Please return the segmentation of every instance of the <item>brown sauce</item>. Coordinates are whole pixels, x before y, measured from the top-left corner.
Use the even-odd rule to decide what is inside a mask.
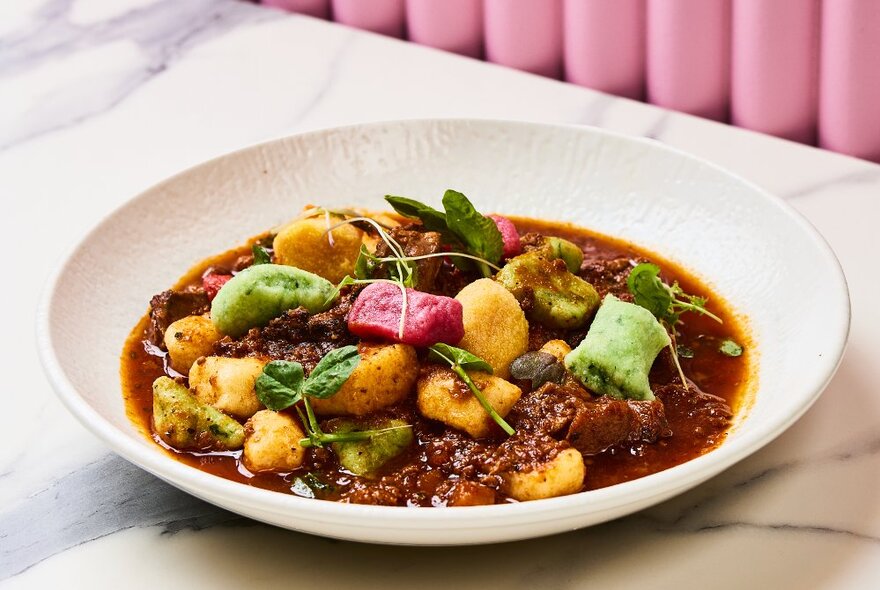
[[[479,480],[480,464],[488,460],[504,438],[475,441],[468,436],[421,417],[411,399],[385,413],[406,418],[413,425],[417,443],[384,467],[379,478],[368,479],[351,475],[340,468],[329,450],[311,449],[303,468],[291,473],[250,473],[239,461],[241,451],[220,453],[181,452],[168,447],[152,430],[152,382],[167,372],[162,358],[151,353],[143,341],[149,319],[146,315],[135,327],[124,346],[121,365],[122,389],[129,418],[177,460],[209,473],[245,484],[282,492],[326,499],[370,503],[431,506],[445,504],[443,493],[454,482]],[[693,352],[692,358],[680,358],[685,373],[700,390],[722,398],[735,413],[745,411],[752,347],[742,324],[730,308],[703,283],[676,264],[619,239],[609,238],[572,225],[519,218],[513,219],[521,235],[529,231],[562,237],[582,246],[586,261],[595,262],[596,268],[584,278],[604,277],[594,284],[601,293],[620,289],[611,275],[616,267],[611,263],[620,259],[649,260],[661,266],[666,282],[678,281],[687,293],[709,297],[709,308],[725,322],[721,325],[704,316],[686,314],[679,329],[678,345]],[[641,477],[675,466],[712,450],[724,441],[728,428],[709,431],[680,395],[664,399],[672,435],[653,442],[622,443],[594,455],[584,456],[587,469],[584,490],[602,488]],[[199,263],[175,287],[199,284],[201,274],[211,266],[232,266],[235,260],[251,251],[247,245]],[[666,351],[658,357],[651,374],[652,388],[673,382],[674,378]],[[718,351],[719,342],[730,337],[744,346],[745,353],[738,357],[725,356]],[[502,502],[511,501],[498,492],[487,501]],[[535,337],[545,341],[551,338],[539,334]],[[548,448],[557,442],[548,440]]]

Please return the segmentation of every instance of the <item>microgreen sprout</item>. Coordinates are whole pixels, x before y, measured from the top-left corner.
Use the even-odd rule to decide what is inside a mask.
[[[271,263],[271,255],[267,249],[263,246],[257,243],[252,245],[253,265],[267,264]]]
[[[464,194],[450,189],[445,192],[442,199],[444,211],[440,211],[413,199],[386,194],[386,200],[400,215],[420,220],[427,229],[440,232],[445,242],[457,248],[463,248],[469,253],[480,257],[477,266],[482,274],[487,278],[491,274],[485,260],[495,263],[500,262],[503,252],[503,238],[494,221],[478,212]]]
[[[331,223],[331,214],[329,210],[325,210],[324,213],[327,229],[326,233],[328,238],[328,242],[331,247],[335,247],[335,242],[333,238]]]
[[[336,394],[360,362],[360,357],[356,346],[350,345],[336,349],[326,354],[306,378],[302,365],[298,362],[281,360],[269,362],[264,368],[263,372],[257,379],[255,385],[256,394],[261,403],[271,410],[278,411],[294,406],[307,433],[307,437],[299,441],[303,447],[321,447],[328,443],[365,440],[384,432],[410,426],[401,426],[392,428],[341,433],[324,433],[321,429],[310,402],[311,398],[326,399]],[[305,414],[300,406],[305,407]]]
[[[389,262],[395,260],[401,260],[407,262],[415,261],[433,258],[443,258],[447,257],[454,258],[463,258],[473,260],[486,265],[496,271],[500,271],[501,267],[494,264],[481,257],[459,252],[438,252],[416,256],[407,256],[399,258],[383,257],[384,258],[372,257],[375,262]]]
[[[469,375],[466,370],[477,370],[492,373],[492,368],[486,361],[467,351],[446,344],[438,343],[429,347],[430,354],[436,359],[449,364],[451,368],[465,383],[490,417],[509,435],[513,435],[515,431],[491,405]]]
[[[635,303],[647,309],[664,325],[670,336],[670,350],[673,361],[683,385],[687,384],[685,376],[680,363],[676,338],[676,326],[680,321],[681,314],[687,311],[695,312],[709,317],[719,323],[724,323],[718,316],[706,310],[707,298],[686,294],[676,281],[671,285],[666,284],[659,276],[661,267],[650,263],[640,263],[631,270],[627,280],[628,289],[633,294]]]
[[[327,444],[368,440],[378,435],[397,430],[412,428],[410,424],[379,429],[333,433],[326,433],[321,429],[309,399],[304,397],[303,402],[305,413],[297,405],[296,409],[305,428],[307,436],[298,442],[303,448],[316,447],[322,447]]]

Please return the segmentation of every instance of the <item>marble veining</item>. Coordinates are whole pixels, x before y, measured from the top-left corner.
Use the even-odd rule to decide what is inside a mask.
[[[37,491],[22,501],[15,509],[0,514],[0,581],[24,571],[43,560],[69,548],[133,527],[158,527],[162,534],[173,534],[185,529],[198,530],[219,525],[249,525],[253,522],[201,501],[165,483],[113,454],[109,454],[60,478],[45,489]],[[40,523],[40,535],[34,535],[33,523]]]
[[[82,25],[72,23],[68,15],[74,0],[53,0],[41,9],[31,29],[8,41],[0,42],[0,76],[7,77],[83,50],[120,41],[133,42],[143,58],[102,93],[91,100],[59,108],[55,101],[40,97],[22,116],[22,124],[0,132],[0,152],[25,141],[85,122],[91,117],[111,110],[139,88],[164,71],[191,48],[223,34],[233,28],[280,17],[276,11],[255,11],[235,0],[201,0],[182,2],[171,0],[137,9],[106,21]]]
[[[292,573],[303,583],[323,582],[325,586],[393,586],[414,572],[425,574],[425,588],[460,586],[581,588],[586,582],[617,587],[791,587],[874,588],[880,574],[880,443],[875,385],[880,379],[873,339],[880,324],[880,282],[864,256],[869,240],[849,230],[853,222],[880,221],[880,166],[478,62],[231,0],[92,0],[79,12],[78,0],[49,0],[21,4],[22,24],[0,38],[0,195],[11,214],[0,216],[4,252],[15,252],[5,270],[31,286],[2,296],[9,309],[25,310],[9,318],[8,334],[21,334],[22,341],[0,342],[4,370],[22,376],[4,389],[10,444],[0,450],[0,587],[104,587],[125,571],[148,573],[157,580],[200,586],[250,582],[241,572],[260,571],[263,584],[289,585]],[[675,499],[625,519],[551,538],[487,547],[432,549],[380,547],[338,542],[275,529],[231,514],[179,491],[108,452],[69,417],[53,397],[35,359],[32,334],[34,304],[47,272],[66,247],[128,196],[173,171],[239,145],[292,132],[362,121],[423,116],[464,116],[525,119],[594,125],[656,139],[720,163],[792,202],[818,227],[838,252],[853,290],[853,340],[837,377],[815,407],[778,440],[720,476]],[[196,111],[180,98],[204,87],[219,90]],[[213,125],[187,126],[188,120],[206,113]],[[126,587],[147,587],[147,575],[126,579]],[[241,563],[240,571],[208,566],[223,561]],[[241,85],[214,86],[221,73]],[[713,563],[723,567],[724,577],[714,576]],[[633,566],[636,553],[645,567]]]

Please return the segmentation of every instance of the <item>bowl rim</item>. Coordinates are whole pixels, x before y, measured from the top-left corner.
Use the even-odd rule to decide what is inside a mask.
[[[649,500],[685,489],[717,474],[757,451],[782,434],[813,405],[836,373],[844,355],[851,325],[851,305],[846,278],[840,263],[827,241],[803,215],[782,199],[743,177],[715,163],[650,138],[634,136],[587,125],[480,118],[439,117],[433,118],[389,120],[324,128],[256,142],[198,163],[139,191],[109,211],[69,248],[47,278],[38,306],[36,321],[37,348],[44,370],[57,396],[80,423],[122,457],[174,485],[191,492],[196,489],[206,499],[218,497],[277,513],[305,513],[329,523],[342,523],[353,528],[372,526],[348,519],[382,520],[397,526],[413,528],[428,524],[459,529],[510,526],[516,518],[522,523],[538,521],[555,514],[571,516],[624,506],[639,500]],[[706,454],[660,472],[605,488],[536,501],[456,508],[452,510],[414,510],[407,507],[364,505],[315,500],[246,485],[193,468],[136,439],[99,414],[77,391],[66,375],[56,354],[51,331],[53,307],[60,279],[70,263],[93,236],[112,223],[145,195],[196,171],[255,149],[267,149],[295,138],[304,140],[328,134],[360,130],[368,132],[387,127],[425,126],[433,124],[458,124],[491,128],[514,127],[589,133],[647,145],[708,167],[729,177],[762,197],[792,220],[813,242],[827,267],[836,278],[834,307],[842,317],[835,319],[834,330],[828,337],[830,354],[821,358],[823,378],[815,383],[800,405],[788,412],[754,425],[735,440],[728,441]],[[499,517],[505,517],[506,523],[492,523]]]

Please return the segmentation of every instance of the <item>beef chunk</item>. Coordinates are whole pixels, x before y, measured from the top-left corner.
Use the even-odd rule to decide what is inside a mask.
[[[524,430],[518,432],[499,445],[484,467],[489,474],[526,471],[537,468],[554,459],[559,452],[570,447],[566,443],[556,439],[543,432],[528,431]]]
[[[322,357],[330,351],[343,346],[357,343],[358,339],[349,332],[347,326],[347,316],[357,293],[357,289],[347,289],[331,309],[311,316],[308,311],[301,307],[289,310],[283,315],[270,321],[266,327],[253,328],[239,341],[226,337],[217,344],[216,351],[221,356],[239,357],[254,356],[273,359],[284,359],[300,362],[308,372],[312,370]]]
[[[580,328],[574,329],[567,329],[548,327],[536,322],[529,323],[529,338],[528,349],[531,351],[538,350],[549,341],[558,339],[564,341],[572,348],[576,348],[586,335],[589,329],[589,324]]]
[[[702,391],[692,382],[688,379],[688,387],[676,383],[668,384],[655,388],[655,396],[664,403],[667,418],[671,426],[676,433],[682,434],[691,429],[694,434],[711,438],[723,435],[730,425],[733,411],[723,398]]]
[[[510,418],[515,428],[544,433],[567,440],[571,445],[586,455],[597,454],[615,445],[642,441],[655,442],[658,438],[672,435],[665,416],[663,404],[657,401],[618,400],[605,397],[591,399],[586,391],[572,384],[547,383],[534,392],[520,399],[512,411]]]
[[[401,245],[405,256],[421,256],[441,252],[441,236],[438,232],[419,231],[417,224],[392,228],[388,233]],[[440,269],[442,259],[438,257],[421,260],[415,263],[416,274],[415,279],[415,288],[422,291],[434,292],[438,273]],[[375,253],[376,257],[388,257],[391,253],[387,245],[382,240],[377,247]]]
[[[526,252],[540,248],[544,243],[544,237],[542,234],[535,232],[529,232],[520,236],[521,251]]]
[[[620,257],[611,259],[585,259],[578,274],[582,278],[594,286],[601,298],[610,293],[625,301],[632,301],[632,295],[628,292],[627,281],[630,271],[633,267],[633,261],[627,257]]]
[[[347,503],[374,505],[382,505],[391,506],[402,505],[405,498],[404,491],[399,487],[393,484],[382,481],[378,482],[372,482],[365,480],[355,479],[350,486],[341,496],[341,501]]]
[[[164,350],[164,333],[169,325],[178,320],[191,315],[200,315],[206,313],[210,308],[208,297],[201,287],[190,287],[181,291],[167,290],[151,298],[150,305],[150,320],[145,336],[148,341]]]

